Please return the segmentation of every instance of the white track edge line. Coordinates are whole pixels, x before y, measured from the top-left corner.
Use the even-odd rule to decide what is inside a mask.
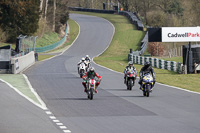
[[[2,79],[0,79],[0,81],[4,82],[5,83],[11,88],[14,90],[20,95],[25,98],[30,102],[42,109],[44,110],[47,108],[37,103],[27,96],[21,92],[16,88],[9,83],[5,81]]]

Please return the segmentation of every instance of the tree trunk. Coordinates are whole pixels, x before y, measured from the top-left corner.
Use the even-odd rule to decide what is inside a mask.
[[[43,4],[43,0],[40,0],[40,12],[42,12]]]
[[[45,17],[44,15],[45,22],[46,24],[46,19],[48,7],[48,0],[46,0],[45,11]]]
[[[54,0],[54,4],[53,13],[53,24],[52,31],[55,31],[55,25],[56,13],[56,0]]]

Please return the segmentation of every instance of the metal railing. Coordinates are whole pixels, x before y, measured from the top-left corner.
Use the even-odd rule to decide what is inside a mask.
[[[42,47],[36,47],[34,51],[35,51],[35,53],[47,52],[52,50],[60,46],[65,43],[65,42],[67,38],[68,28],[68,23],[66,28],[64,37],[59,41],[50,45]]]

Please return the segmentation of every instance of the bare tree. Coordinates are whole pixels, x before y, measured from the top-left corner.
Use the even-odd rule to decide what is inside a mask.
[[[52,1],[54,2],[53,7],[53,20],[52,31],[55,31],[55,23],[56,19],[55,21],[56,17],[56,0]]]
[[[43,6],[43,0],[40,0],[40,12],[42,12]]]
[[[47,14],[48,6],[48,0],[46,0],[45,9],[44,13],[45,17],[44,15],[45,23],[46,23]]]

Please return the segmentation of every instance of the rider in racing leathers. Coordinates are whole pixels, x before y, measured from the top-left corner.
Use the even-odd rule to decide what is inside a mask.
[[[137,70],[136,69],[133,65],[133,63],[134,62],[130,61],[128,63],[128,67],[127,65],[124,71],[124,84],[126,84],[126,80],[127,72],[128,71],[131,69],[133,69],[137,75]]]
[[[140,79],[138,83],[140,84],[140,86],[143,84],[142,83],[143,76],[147,73],[150,73],[151,74],[153,78],[153,82],[154,82],[152,87],[152,89],[155,84],[155,74],[153,68],[152,68],[150,63],[149,62],[145,62],[144,66],[142,67],[139,74],[140,74]],[[140,89],[142,88],[140,87]]]
[[[82,83],[85,89],[84,90],[85,93],[87,89],[86,84],[87,83],[89,78],[94,78],[95,76],[98,77],[99,81],[97,83],[96,81],[96,86],[95,93],[98,93],[97,88],[99,85],[102,78],[102,77],[98,75],[95,71],[93,67],[91,67],[87,73],[82,77],[84,81]]]
[[[85,58],[83,57],[77,65],[78,67],[78,75],[79,73],[79,65],[82,63],[84,63],[86,67]]]

